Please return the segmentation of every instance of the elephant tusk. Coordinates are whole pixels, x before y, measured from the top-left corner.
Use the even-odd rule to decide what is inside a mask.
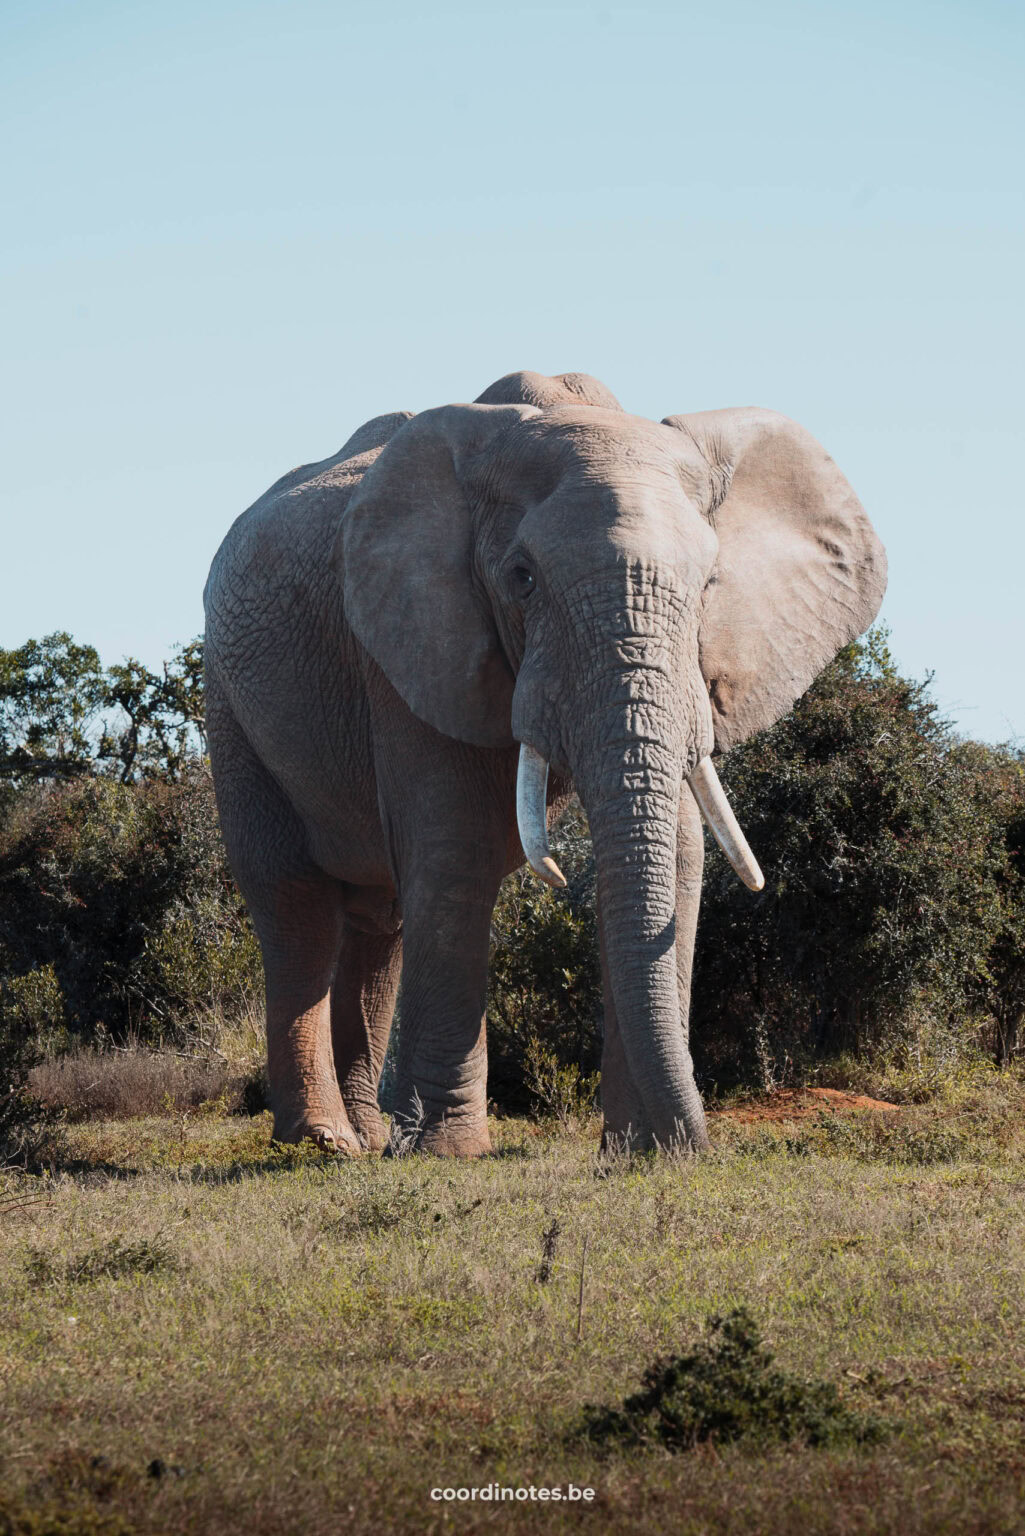
[[[546,760],[537,750],[525,743],[521,743],[518,766],[516,793],[517,824],[521,843],[528,862],[535,874],[555,889],[562,889],[568,884],[550,853],[547,833],[546,794],[549,767]]]
[[[754,892],[764,889],[764,877],[738,823],[710,758],[706,755],[698,763],[688,781],[699,808],[714,837],[740,879]]]

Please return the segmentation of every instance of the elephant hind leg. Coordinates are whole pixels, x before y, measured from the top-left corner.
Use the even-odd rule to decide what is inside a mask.
[[[381,1152],[388,1136],[378,1105],[378,1088],[390,1033],[401,969],[402,949],[400,933],[369,933],[345,924],[331,996],[331,1029],[335,1068],[348,1118],[364,1148]]]
[[[274,1117],[274,1139],[289,1144],[308,1139],[325,1148],[356,1156],[362,1151],[360,1140],[349,1119],[339,1086],[333,1050],[331,996],[343,924],[341,901],[333,882],[322,875],[282,886],[270,915],[265,907],[253,913],[263,950],[266,982],[268,1046],[268,1073]]]
[[[335,1070],[331,1036],[330,993],[343,932],[344,912],[342,887],[311,862],[301,822],[280,789],[251,748],[211,676],[207,691],[207,723],[221,825],[229,860],[249,908],[264,961],[269,1082],[276,1140],[295,1144],[308,1138],[321,1146],[356,1156],[362,1149],[346,1113]]]

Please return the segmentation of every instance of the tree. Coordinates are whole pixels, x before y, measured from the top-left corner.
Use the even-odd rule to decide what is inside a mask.
[[[9,651],[0,650],[0,782],[9,794],[31,783],[64,781],[99,772],[117,776],[124,784],[139,778],[179,779],[188,764],[204,751],[201,639],[179,647],[158,675],[131,657],[104,672],[95,648],[76,643],[68,633],[58,632]]]
[[[160,677],[132,658],[110,668],[106,676],[105,706],[119,709],[125,722],[120,730],[107,726],[97,748],[97,760],[114,766],[123,784],[139,777],[176,781],[199,749],[205,749],[205,734],[203,726],[202,641],[197,639],[176,650],[170,663],[165,663]]]
[[[40,780],[68,779],[92,771],[96,744],[90,732],[106,702],[107,686],[95,648],[77,644],[67,632],[56,632],[39,641],[29,640],[15,650],[0,650],[0,778],[14,787]]]

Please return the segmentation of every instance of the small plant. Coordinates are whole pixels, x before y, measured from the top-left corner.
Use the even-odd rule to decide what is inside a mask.
[[[685,1451],[704,1441],[800,1441],[812,1447],[877,1443],[888,1429],[880,1418],[858,1415],[846,1407],[832,1383],[807,1381],[772,1367],[773,1355],[762,1347],[758,1327],[748,1310],[741,1306],[725,1316],[710,1316],[706,1325],[709,1337],[691,1353],[658,1360],[644,1372],[642,1391],[626,1398],[621,1408],[588,1405],[584,1411],[580,1433],[599,1444],[631,1446],[658,1445],[670,1451]]]
[[[547,1047],[535,1036],[528,1040],[524,1062],[524,1077],[534,1103],[535,1113],[539,1120],[565,1128],[573,1124],[586,1122],[594,1111],[599,1082],[598,1073],[584,1076],[575,1064],[561,1064],[554,1050]]]
[[[29,1282],[34,1286],[87,1283],[106,1278],[120,1278],[130,1274],[148,1274],[158,1271],[174,1271],[180,1267],[178,1259],[170,1249],[162,1233],[153,1238],[145,1238],[130,1243],[117,1236],[104,1244],[98,1245],[73,1258],[59,1262],[41,1250],[32,1250],[27,1267]]]
[[[407,1157],[418,1150],[421,1136],[426,1119],[426,1111],[418,1093],[414,1090],[409,1112],[405,1113],[394,1112],[390,1123],[387,1150],[389,1156],[397,1158]]]
[[[845,1157],[861,1162],[881,1162],[895,1165],[924,1166],[969,1160],[978,1149],[955,1128],[929,1120],[915,1124],[911,1119],[880,1115],[849,1117],[822,1115],[817,1117],[814,1129],[821,1138],[820,1149],[830,1155]]]
[[[537,1272],[537,1280],[540,1285],[547,1285],[551,1280],[561,1226],[558,1217],[554,1217],[542,1234],[542,1256]]]
[[[419,1226],[425,1215],[421,1193],[418,1189],[404,1184],[388,1190],[369,1182],[357,1189],[351,1205],[337,1221],[332,1223],[332,1229],[344,1235],[361,1236],[377,1234],[404,1226]]]
[[[41,1104],[30,1083],[30,1075],[40,1058],[40,1050],[35,1040],[23,1027],[16,1008],[5,1006],[6,1000],[0,987],[0,1166],[17,1166],[35,1168],[53,1163],[62,1152],[62,1125],[60,1117],[52,1110]]]

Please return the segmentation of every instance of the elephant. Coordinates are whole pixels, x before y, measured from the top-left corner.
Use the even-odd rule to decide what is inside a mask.
[[[226,853],[251,913],[264,959],[269,1083],[276,1139],[352,1155],[389,1148],[377,1090],[402,973],[395,1112],[423,1151],[470,1157],[489,1151],[485,1017],[490,925],[501,880],[525,862],[553,887],[565,883],[548,844],[548,827],[575,788],[590,823],[605,1009],[601,1085],[605,1143],[703,1148],[708,1136],[688,1043],[689,992],[704,850],[702,817],[747,885],[758,890],[763,878],[725,797],[712,758],[780,719],[832,658],[875,619],[887,580],[884,550],[851,486],[818,442],[792,419],[763,408],[719,409],[652,420],[632,415],[592,376],[508,373],[469,403],[373,417],[334,456],[287,473],[235,521],[216,554],[205,590],[207,734]]]

